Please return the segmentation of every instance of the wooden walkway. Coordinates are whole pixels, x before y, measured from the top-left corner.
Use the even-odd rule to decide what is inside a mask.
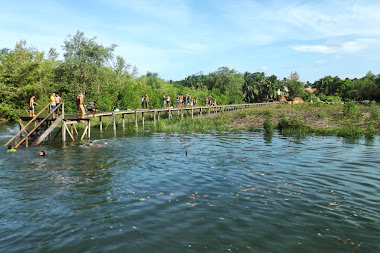
[[[81,141],[85,137],[90,138],[91,134],[91,118],[99,118],[99,125],[100,131],[103,131],[103,117],[113,117],[113,130],[116,131],[116,116],[121,114],[122,124],[122,130],[125,131],[125,115],[134,115],[135,127],[137,132],[139,125],[138,115],[141,114],[142,129],[144,128],[145,122],[145,115],[150,114],[153,119],[153,124],[156,125],[156,123],[164,113],[170,118],[177,115],[183,119],[185,114],[190,115],[192,119],[196,115],[201,116],[207,114],[216,113],[247,108],[265,106],[278,104],[278,102],[273,102],[269,103],[263,103],[241,104],[229,105],[185,107],[181,108],[164,108],[123,110],[119,110],[110,112],[100,112],[93,114],[95,115],[89,113],[85,119],[77,115],[64,114],[64,105],[62,104],[61,115],[57,118],[52,118],[52,111],[46,116],[40,116],[41,112],[34,117],[24,116],[20,117],[20,132],[15,135],[6,145],[7,145],[19,135],[21,140],[23,132],[27,136],[15,145],[17,146],[24,142],[28,147],[28,138],[33,131],[34,133],[43,122],[47,125],[42,133],[33,141],[32,145],[38,145],[47,137],[51,138],[50,134],[59,123],[61,123],[61,127],[54,138],[61,132],[62,142],[66,142],[66,135],[67,133],[74,142],[74,131],[78,136],[78,132],[75,126],[78,123],[85,123],[84,131],[81,137]],[[34,129],[30,131],[25,127],[32,123],[34,121]],[[29,121],[25,126],[22,122],[24,121]],[[72,127],[70,130],[68,126]]]

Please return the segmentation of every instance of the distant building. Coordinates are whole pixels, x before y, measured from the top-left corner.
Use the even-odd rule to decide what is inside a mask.
[[[308,91],[313,94],[318,93],[318,89],[310,87],[305,88],[306,91]]]

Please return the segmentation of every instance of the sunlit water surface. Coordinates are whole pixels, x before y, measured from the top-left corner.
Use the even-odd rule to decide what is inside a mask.
[[[380,252],[380,153],[379,136],[370,141],[364,139],[352,141],[334,137],[285,137],[275,133],[272,138],[263,136],[262,132],[216,132],[187,134],[171,133],[143,133],[135,134],[109,133],[101,134],[94,129],[91,134],[98,144],[108,143],[105,147],[88,147],[85,142],[68,143],[63,147],[59,141],[44,144],[38,147],[20,148],[17,153],[5,153],[5,146],[0,154],[0,252]],[[3,125],[0,129],[0,141],[4,144],[17,130]],[[38,153],[43,148],[47,153],[46,157],[39,157]]]

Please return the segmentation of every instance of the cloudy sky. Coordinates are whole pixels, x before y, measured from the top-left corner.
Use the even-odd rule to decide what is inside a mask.
[[[297,71],[302,81],[314,81],[327,75],[338,76],[342,78],[362,77],[369,71],[380,75],[380,1],[358,0],[321,0],[317,1],[295,0],[127,0],[45,0],[23,0],[0,0],[0,48],[13,48],[18,41],[26,39],[27,45],[46,52],[52,47],[62,54],[63,42],[69,35],[73,36],[79,29],[88,38],[97,37],[95,41],[105,46],[117,44],[115,55],[120,55],[129,63],[137,66],[140,75],[148,71],[156,72],[165,80],[178,80],[202,71],[205,75],[225,65],[242,73],[262,71],[267,75],[275,75],[280,78],[289,77],[291,72]]]

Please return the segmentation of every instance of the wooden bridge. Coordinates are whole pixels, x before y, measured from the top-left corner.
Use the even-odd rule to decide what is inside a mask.
[[[15,141],[15,148],[19,147],[21,144],[25,144],[26,147],[30,146],[36,146],[46,139],[52,140],[51,135],[54,129],[61,123],[60,127],[53,140],[61,133],[61,138],[62,142],[66,142],[67,133],[69,135],[72,141],[75,141],[74,134],[79,135],[75,125],[79,123],[84,123],[84,131],[80,138],[82,141],[85,137],[90,139],[91,133],[91,118],[95,117],[99,118],[99,125],[100,131],[103,131],[103,124],[102,119],[105,117],[112,117],[113,125],[113,129],[115,132],[117,127],[116,120],[116,116],[121,114],[122,124],[122,130],[125,131],[125,115],[134,115],[136,132],[139,128],[139,124],[138,115],[141,114],[141,122],[142,128],[144,128],[145,122],[145,116],[148,114],[153,115],[153,124],[156,125],[156,122],[160,120],[160,116],[164,113],[167,114],[169,119],[175,116],[181,117],[183,119],[185,114],[190,115],[192,119],[196,115],[201,116],[205,114],[218,113],[228,111],[253,107],[272,105],[276,105],[279,103],[262,103],[242,104],[193,107],[173,108],[120,110],[109,112],[100,112],[93,114],[89,114],[86,118],[82,118],[77,115],[66,115],[64,109],[64,103],[60,103],[54,110],[50,110],[49,103],[39,112],[33,117],[26,116],[20,117],[19,124],[21,130],[4,145],[6,146]],[[58,111],[60,108],[61,114],[54,119],[52,115]],[[49,110],[47,116],[41,116],[46,109]],[[32,127],[34,128],[30,130],[27,129]],[[29,121],[25,124],[22,122]]]

